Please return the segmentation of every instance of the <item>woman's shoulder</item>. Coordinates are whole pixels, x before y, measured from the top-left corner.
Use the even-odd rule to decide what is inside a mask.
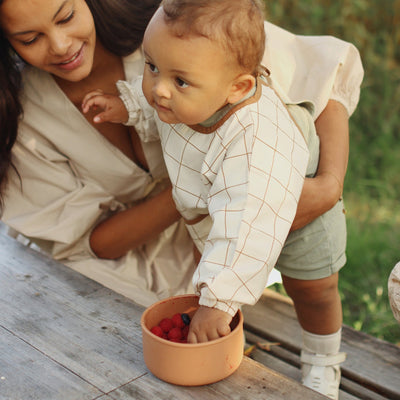
[[[47,78],[50,74],[46,72],[30,65],[28,64],[24,64],[26,65],[21,66],[21,73],[23,80],[24,83],[29,82],[27,83],[34,82],[40,82]]]
[[[44,71],[28,65],[25,65],[23,68],[21,73],[22,77],[22,100],[24,104],[28,101],[38,102],[42,102],[44,97],[54,90],[55,85],[50,74]]]
[[[126,78],[127,81],[130,81],[134,79],[138,76],[143,74],[144,66],[144,57],[143,52],[141,46],[138,50],[123,58],[123,61]]]

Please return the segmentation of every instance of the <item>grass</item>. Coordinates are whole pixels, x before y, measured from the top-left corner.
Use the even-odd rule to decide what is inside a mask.
[[[392,268],[400,259],[399,243],[400,217],[400,106],[400,0],[280,0],[273,2],[266,2],[267,18],[272,22],[298,34],[333,35],[354,44],[360,51],[365,71],[358,108],[350,120],[350,157],[344,192],[347,214],[348,237],[347,252],[347,263],[341,272],[339,287],[343,303],[344,323],[377,337],[400,344],[400,326],[393,317],[387,297],[387,280]]]

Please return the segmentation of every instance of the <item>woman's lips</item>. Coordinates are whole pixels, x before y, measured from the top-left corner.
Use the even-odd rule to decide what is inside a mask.
[[[82,45],[82,46],[78,52],[77,52],[71,57],[59,63],[55,64],[58,68],[65,70],[73,70],[77,68],[83,63],[84,53],[84,45]]]

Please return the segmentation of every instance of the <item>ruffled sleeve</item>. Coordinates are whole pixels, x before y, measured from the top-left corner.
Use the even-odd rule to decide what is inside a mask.
[[[364,73],[359,53],[355,46],[342,40],[329,36],[307,36],[295,35],[266,21],[265,25],[266,35],[266,49],[262,63],[270,70],[272,79],[288,96],[293,103],[299,103],[310,100],[315,106],[315,113],[314,118],[318,117],[330,99],[338,101],[347,109],[349,116],[353,113],[359,100],[360,88]]]
[[[120,94],[120,97],[124,104],[128,112],[129,117],[125,125],[129,126],[133,126],[143,142],[146,142],[159,140],[158,132],[155,120],[155,111],[148,103],[142,91],[142,77],[139,77],[130,82],[119,80],[116,85]]]

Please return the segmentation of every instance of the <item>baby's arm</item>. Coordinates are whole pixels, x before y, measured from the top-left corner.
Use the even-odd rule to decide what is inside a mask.
[[[231,330],[229,325],[232,319],[231,315],[218,309],[204,306],[200,306],[191,321],[188,336],[188,343],[199,343],[217,339],[229,334]]]
[[[122,100],[116,95],[106,94],[100,90],[96,90],[87,94],[84,98],[82,103],[82,107],[83,113],[87,113],[91,107],[94,110],[100,109],[102,110],[94,117],[93,121],[96,123],[108,122],[119,123],[127,123],[129,115]]]

